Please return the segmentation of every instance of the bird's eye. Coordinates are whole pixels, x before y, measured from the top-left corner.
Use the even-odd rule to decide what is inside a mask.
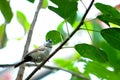
[[[47,42],[52,43],[52,39],[48,39]]]

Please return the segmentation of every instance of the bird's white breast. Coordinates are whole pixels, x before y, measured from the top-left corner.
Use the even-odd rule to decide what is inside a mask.
[[[33,52],[35,53],[30,55],[37,61],[35,62],[40,62],[45,59],[46,59],[46,56],[47,58],[51,50],[51,48],[45,47],[44,50],[39,50],[35,52]]]

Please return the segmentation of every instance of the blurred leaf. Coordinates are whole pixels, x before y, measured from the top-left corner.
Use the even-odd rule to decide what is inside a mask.
[[[78,77],[74,76],[71,76],[73,77],[69,80],[84,80],[86,79],[82,79]]]
[[[67,20],[72,26],[74,28],[76,28],[80,22],[82,14],[81,13],[77,11],[76,13],[71,15]]]
[[[68,70],[75,71],[73,72],[80,73],[80,71],[79,71],[77,66],[75,66],[77,60],[78,61],[80,59],[80,55],[77,53],[75,53],[75,54],[70,57],[71,58],[66,59],[62,58],[58,58],[54,59],[54,62],[59,66],[63,68],[66,68]]]
[[[30,27],[30,24],[27,20],[25,16],[22,12],[18,11],[16,13],[18,22],[22,25],[26,33],[29,29]]]
[[[85,70],[90,73],[95,75],[103,80],[103,79],[110,80],[119,80],[119,75],[118,75],[115,73],[111,71],[107,70],[105,66],[99,63],[95,62],[88,62],[85,67]]]
[[[59,66],[68,70],[75,71],[73,72],[80,73],[80,71],[79,71],[77,66],[76,66],[73,64],[77,61],[75,60],[76,61],[69,59],[57,58],[58,59],[54,59],[54,62]]]
[[[9,2],[9,0],[0,0],[0,9],[5,19],[6,24],[7,23],[10,23],[11,19],[12,19],[13,15]]]
[[[51,6],[48,7],[48,8],[53,11],[60,16],[66,20],[71,16],[72,16],[77,13],[75,12],[78,10],[77,7],[78,3],[76,2],[79,0],[49,0],[58,6],[56,7],[58,8]]]
[[[35,0],[27,0],[30,2],[34,3]]]
[[[97,9],[99,9],[102,13],[102,15],[99,15],[97,18],[101,20],[107,24],[109,25],[109,22],[119,25],[120,25],[120,15],[119,11],[118,11],[113,7],[109,5],[107,5],[100,3],[96,3],[95,5]]]
[[[43,0],[42,6],[40,6],[44,9],[48,7],[48,0]]]
[[[61,39],[61,35],[58,31],[54,30],[50,31],[46,34],[46,40],[51,39],[52,39],[52,41],[54,45],[62,41]]]
[[[92,38],[93,36],[92,41],[95,46],[100,48],[101,44],[101,42],[105,41],[104,40],[100,33],[101,32],[95,32],[97,31],[101,31],[102,30],[102,26],[96,21],[98,20],[93,20],[92,23],[93,30],[97,30],[95,31],[93,31],[92,36]]]
[[[105,62],[109,60],[108,59],[106,53],[102,50],[91,45],[85,44],[79,44],[75,45],[75,48],[78,53],[82,56],[93,60],[101,62]]]
[[[3,24],[1,25],[0,26],[0,48],[1,48],[5,47],[7,40],[7,36],[5,31],[6,27],[6,26],[7,25]]]
[[[107,43],[108,42],[103,41],[102,43],[101,41],[101,46],[100,47],[105,51],[108,56],[110,66],[112,66],[113,67],[115,72],[119,72],[120,70],[120,53],[119,55],[120,51],[114,48]]]
[[[58,31],[62,34],[62,39],[65,40],[67,36],[67,34],[63,28],[64,28],[65,21],[63,21],[58,25],[57,30]]]
[[[120,43],[119,45],[120,41],[120,28],[110,28],[106,29],[103,29],[101,32],[101,34],[106,41],[113,47],[119,50],[120,50]]]
[[[101,32],[97,32],[93,31],[93,39],[92,40],[93,44],[99,48],[100,48],[105,51],[108,57],[109,63],[113,68],[114,66],[114,70],[117,71],[119,71],[120,69],[120,62],[119,64],[120,60],[120,57],[117,56],[120,56],[119,52],[120,54],[120,51],[118,50],[117,50],[108,44],[105,40],[100,33]],[[92,20],[93,25],[93,29],[96,30],[100,31],[101,29],[102,31],[102,28],[98,22],[97,23],[95,19],[93,22]]]

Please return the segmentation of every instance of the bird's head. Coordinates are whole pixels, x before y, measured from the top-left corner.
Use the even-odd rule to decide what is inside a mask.
[[[52,41],[53,40],[49,39],[44,43],[44,46],[51,48],[52,48]]]

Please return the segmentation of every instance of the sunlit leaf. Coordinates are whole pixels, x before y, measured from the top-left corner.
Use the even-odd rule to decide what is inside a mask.
[[[91,45],[85,44],[79,44],[75,45],[75,48],[78,53],[82,56],[93,60],[101,62],[105,62],[109,60],[108,59],[106,53],[102,50]]]
[[[10,5],[9,0],[0,0],[0,9],[5,19],[6,24],[7,23],[10,23],[11,19],[12,19],[13,15]]]
[[[84,80],[76,76],[71,76],[73,77],[69,80]]]
[[[120,41],[120,28],[110,28],[106,29],[103,29],[101,32],[101,34],[106,41],[113,47],[119,50],[120,50],[120,43],[119,45]]]
[[[25,31],[25,32],[29,30],[30,26],[30,24],[27,20],[26,17],[22,12],[18,11],[16,13],[18,22],[22,25]]]
[[[7,40],[6,32],[5,31],[6,26],[7,25],[4,24],[0,25],[0,48],[1,48],[5,47]]]
[[[68,70],[75,71],[73,72],[79,73],[81,71],[79,71],[77,66],[74,66],[74,65],[76,61],[75,59],[75,61],[70,59],[56,58],[58,59],[54,59],[55,64],[59,66]]]
[[[56,44],[62,41],[61,36],[61,35],[58,31],[54,30],[50,31],[46,34],[46,40],[51,39],[52,39],[53,44]]]
[[[43,0],[42,6],[40,6],[44,9],[48,7],[48,0]]]

